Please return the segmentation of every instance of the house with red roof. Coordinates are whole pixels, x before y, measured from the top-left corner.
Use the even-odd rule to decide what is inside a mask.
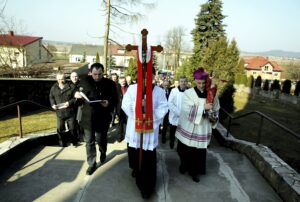
[[[264,80],[276,80],[274,79],[280,80],[281,78],[282,69],[277,62],[269,60],[269,58],[267,57],[257,56],[252,58],[246,59],[244,59],[245,63],[244,65],[247,76],[248,77],[250,77],[252,75],[254,78],[255,80],[259,75]]]
[[[49,51],[42,43],[42,37],[32,36],[15,35],[13,31],[10,31],[6,34],[0,34],[0,66],[6,66],[15,68],[20,67],[27,67],[36,64],[48,62],[52,62],[53,55]]]

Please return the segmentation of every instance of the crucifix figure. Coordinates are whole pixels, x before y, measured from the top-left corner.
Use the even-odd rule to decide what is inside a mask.
[[[153,78],[155,75],[155,69],[153,68],[152,57],[153,51],[162,52],[162,46],[147,46],[147,37],[148,31],[144,28],[141,33],[142,35],[142,46],[138,46],[126,45],[126,51],[137,50],[137,84],[131,85],[129,87],[123,98],[122,104],[122,108],[128,117],[125,140],[128,144],[129,165],[132,170],[132,176],[136,178],[136,182],[141,192],[143,198],[149,198],[154,189],[156,181],[156,148],[158,145],[158,140],[159,126],[168,110],[167,100],[164,91],[159,87],[152,84]]]

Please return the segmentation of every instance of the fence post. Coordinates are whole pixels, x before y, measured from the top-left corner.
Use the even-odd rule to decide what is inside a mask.
[[[21,106],[17,105],[18,116],[19,124],[19,132],[20,138],[23,138],[22,125],[22,121],[20,107]]]
[[[259,145],[261,140],[261,134],[263,122],[263,118],[265,117],[261,116],[261,118],[259,128],[257,140],[256,145]]]

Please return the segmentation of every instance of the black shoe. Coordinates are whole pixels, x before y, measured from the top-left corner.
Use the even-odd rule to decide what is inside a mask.
[[[96,169],[96,165],[92,165],[94,166],[91,166],[87,169],[86,174],[88,175],[92,175]]]
[[[120,136],[117,141],[120,143],[121,142],[124,140],[124,136]]]
[[[101,151],[100,162],[103,163],[104,163],[106,159],[106,153],[104,152],[102,153]]]
[[[77,142],[73,142],[72,145],[76,148],[78,145],[79,147],[79,143]]]
[[[170,142],[170,148],[173,149],[174,147],[174,142]]]
[[[136,176],[136,174],[134,170],[133,170],[131,174],[131,175],[134,179]]]
[[[66,147],[66,144],[61,140],[59,140],[59,146],[62,147]]]
[[[149,199],[151,195],[147,193],[142,193],[142,198],[145,199]]]
[[[166,137],[163,136],[162,139],[162,143],[165,144],[166,142]]]
[[[185,170],[182,166],[179,166],[179,171],[182,175],[183,174],[186,172],[186,168]]]
[[[200,178],[197,176],[192,176],[192,180],[197,183],[201,182],[200,181]]]

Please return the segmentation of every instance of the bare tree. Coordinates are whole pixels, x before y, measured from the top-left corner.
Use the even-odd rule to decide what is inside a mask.
[[[8,2],[5,0],[4,1],[0,1],[0,35],[5,35],[3,34],[11,33],[13,34],[14,32],[23,33],[25,32],[25,27],[21,21],[17,21],[14,17],[10,17],[5,15],[6,2]],[[18,66],[18,64],[22,62],[24,65],[24,61],[20,61],[16,60],[19,54],[23,55],[23,60],[24,60],[24,49],[21,47],[17,47],[11,48],[10,46],[4,45],[5,46],[0,46],[0,67],[1,69],[6,68],[11,68],[13,65]],[[10,41],[4,37],[1,39],[4,44],[10,44]]]
[[[105,26],[104,43],[104,49],[103,56],[104,62],[105,72],[107,72],[108,62],[108,45],[109,41],[118,44],[117,42],[109,37],[110,32],[112,27],[116,28],[120,31],[125,31],[120,28],[120,25],[127,23],[131,23],[136,22],[145,16],[139,12],[143,9],[149,9],[154,8],[155,3],[154,2],[150,2],[146,0],[102,0],[103,2],[103,6],[105,6],[106,18]]]
[[[181,26],[177,26],[179,27],[175,27],[168,31],[166,35],[165,48],[165,54],[172,57],[174,60],[174,68],[175,68],[179,67],[179,63],[183,45],[183,37],[185,36],[185,32],[183,27]]]
[[[288,79],[295,81],[299,81],[300,79],[300,63],[295,61],[291,62],[287,65],[286,66],[284,73],[284,74],[287,80]]]

